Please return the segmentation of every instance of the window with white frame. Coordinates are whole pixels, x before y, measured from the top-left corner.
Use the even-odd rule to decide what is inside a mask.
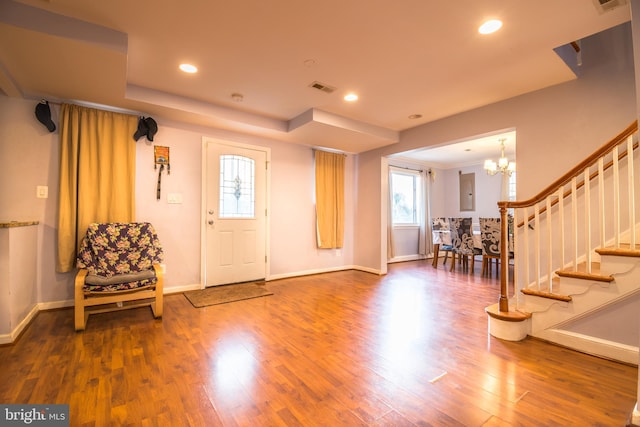
[[[516,199],[516,172],[514,171],[509,175],[508,179],[507,188],[507,196],[509,201],[515,201]],[[508,208],[507,211],[508,215],[513,216],[514,216],[514,208]]]
[[[418,218],[421,195],[420,186],[420,172],[411,170],[391,169],[390,175],[391,211],[392,221],[393,225],[418,225]]]
[[[508,200],[511,201],[515,201],[516,199],[516,173],[515,171],[510,174],[508,181]]]

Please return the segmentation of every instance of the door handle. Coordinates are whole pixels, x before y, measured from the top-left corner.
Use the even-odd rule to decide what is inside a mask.
[[[214,221],[212,220],[208,220],[208,224],[211,225],[215,224],[214,223]]]

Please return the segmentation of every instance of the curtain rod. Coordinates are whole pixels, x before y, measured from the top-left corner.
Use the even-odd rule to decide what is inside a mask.
[[[45,98],[32,98],[32,99],[41,103],[45,103],[48,102],[49,104],[61,106],[63,104],[75,105],[83,107],[112,112],[131,115],[140,116],[150,116],[147,114],[137,111],[95,103],[79,101],[52,100]]]
[[[424,172],[424,170],[422,169],[416,169],[408,167],[401,166],[389,165],[390,167],[395,168],[409,170],[419,172]],[[431,173],[431,169],[428,169],[427,172],[430,173]]]
[[[340,154],[346,157],[347,157],[347,153],[346,153],[343,151],[335,149],[321,148],[312,147],[313,151],[320,151],[327,152],[335,154]]]

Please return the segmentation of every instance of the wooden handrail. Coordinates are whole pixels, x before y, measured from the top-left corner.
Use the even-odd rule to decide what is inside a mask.
[[[614,163],[612,159],[603,165],[603,171],[605,171],[612,167]],[[562,200],[569,196],[573,192],[570,190],[566,190],[563,194]],[[628,155],[627,150],[618,156],[619,161],[623,159]],[[576,184],[576,189],[581,189],[584,185],[584,179]],[[590,174],[589,179],[592,180],[598,176],[599,172],[597,171]],[[551,207],[552,207],[559,203],[560,199],[554,199],[551,203]],[[546,212],[546,206],[543,206],[539,211],[540,214]],[[636,142],[633,145],[633,150],[637,149],[640,143]],[[531,214],[528,218],[529,222],[533,220],[535,215]],[[518,223],[517,225],[518,229],[524,225],[524,221]]]
[[[497,203],[499,207],[504,206],[507,208],[517,208],[528,207],[540,202],[558,190],[562,186],[566,184],[585,169],[595,163],[601,157],[609,153],[613,148],[621,143],[627,138],[639,130],[637,120],[632,123],[623,131],[588,157],[536,195],[529,199],[522,201],[501,201]]]
[[[532,198],[522,201],[499,201],[498,205],[500,212],[502,225],[501,230],[501,258],[500,262],[502,266],[501,273],[499,307],[500,312],[509,312],[507,284],[507,266],[508,260],[507,237],[508,233],[507,224],[507,209],[512,208],[524,208],[532,206],[544,200],[550,196],[594,164],[602,157],[606,155],[632,135],[638,131],[638,123],[637,120],[632,123],[623,131],[607,143],[598,149],[589,156]],[[638,144],[634,144],[634,150]],[[567,196],[563,193],[563,198]]]

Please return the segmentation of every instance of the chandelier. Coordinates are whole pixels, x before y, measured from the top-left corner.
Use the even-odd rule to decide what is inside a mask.
[[[484,164],[484,168],[489,175],[494,175],[500,172],[504,174],[511,175],[515,170],[515,162],[511,162],[505,157],[504,148],[504,143],[506,139],[500,139],[501,147],[501,156],[497,163],[490,159],[485,160]]]

